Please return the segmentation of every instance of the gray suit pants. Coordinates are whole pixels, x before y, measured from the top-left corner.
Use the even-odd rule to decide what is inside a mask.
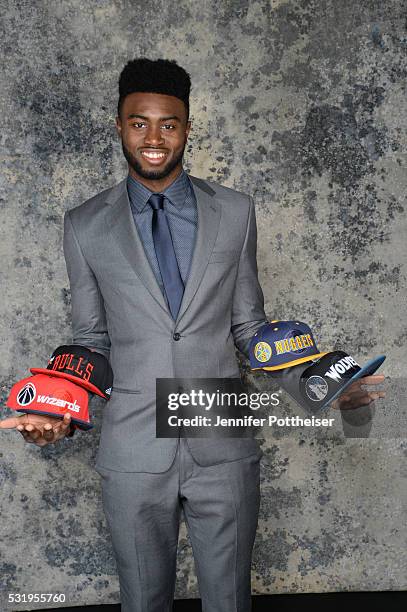
[[[165,473],[119,472],[97,467],[101,477],[103,508],[111,535],[119,576],[122,612],[170,612],[172,608],[176,575],[176,557],[180,518],[183,511],[193,551],[203,612],[251,612],[251,585],[250,578],[252,550],[256,532],[260,495],[259,476],[260,460],[255,456],[205,467],[198,465],[192,457],[186,440],[181,438],[173,464]]]

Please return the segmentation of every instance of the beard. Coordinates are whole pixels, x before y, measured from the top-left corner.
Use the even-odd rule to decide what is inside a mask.
[[[159,180],[168,176],[172,171],[182,160],[186,144],[183,146],[181,151],[177,154],[162,168],[158,170],[150,169],[152,170],[145,170],[137,159],[126,147],[122,140],[122,147],[123,153],[130,167],[140,176],[146,179],[153,180]]]

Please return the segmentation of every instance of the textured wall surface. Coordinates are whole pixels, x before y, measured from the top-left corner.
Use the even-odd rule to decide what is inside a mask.
[[[0,40],[3,69],[1,75],[1,275],[2,279],[0,368],[3,401],[14,381],[27,375],[29,366],[42,364],[54,347],[70,340],[70,294],[62,251],[62,213],[124,177],[127,169],[114,128],[118,74],[128,59],[141,55],[174,58],[190,72],[193,83],[191,104],[193,128],[185,161],[189,172],[254,195],[257,205],[259,271],[269,318],[300,317],[311,324],[322,349],[343,348],[362,360],[382,352],[388,355],[384,369],[390,394],[406,404],[401,391],[406,378],[406,218],[406,75],[407,27],[403,0],[293,0],[142,2],[125,0],[8,2],[1,0]],[[405,519],[407,504],[404,436],[347,439],[342,436],[282,436],[267,430],[263,444],[262,504],[253,565],[254,593],[278,593],[406,589]],[[45,449],[25,444],[19,432],[0,432],[0,609],[11,609],[6,602],[8,593],[52,592],[66,594],[66,605],[113,603],[119,600],[115,563],[101,505],[99,477],[93,470],[103,403],[91,402],[95,429]],[[184,525],[180,537],[177,597],[198,596],[191,552]],[[262,386],[265,380],[258,374],[251,384]],[[383,400],[375,412],[387,410]],[[11,414],[2,407],[0,417]]]

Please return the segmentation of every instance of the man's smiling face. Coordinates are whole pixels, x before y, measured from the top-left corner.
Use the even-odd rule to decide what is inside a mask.
[[[163,189],[172,183],[179,174],[182,168],[182,159],[191,124],[187,119],[187,112],[183,101],[175,96],[153,93],[136,92],[128,95],[124,98],[121,110],[121,116],[116,118],[116,126],[122,141],[123,153],[129,165],[129,171],[132,176],[154,191]]]

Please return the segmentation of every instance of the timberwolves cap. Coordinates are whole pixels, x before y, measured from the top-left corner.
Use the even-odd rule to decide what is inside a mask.
[[[113,373],[108,360],[100,353],[96,351],[92,351],[81,345],[63,345],[56,348],[49,360],[46,368],[29,368],[33,374],[45,374],[52,376],[64,378],[85,388],[90,392],[98,395],[108,400],[110,397],[113,381]]]
[[[295,321],[272,321],[265,324],[257,331],[251,340],[249,348],[249,356],[252,369],[263,369],[269,371],[273,371],[283,369],[316,359],[326,354],[326,352],[319,352],[310,328],[306,323]]]
[[[313,413],[318,412],[325,409],[354,382],[363,377],[373,374],[385,360],[385,356],[381,355],[369,361],[362,368],[350,355],[343,351],[334,351],[325,354],[314,362],[302,364],[276,372],[271,374],[291,396],[295,400],[304,408]]]

